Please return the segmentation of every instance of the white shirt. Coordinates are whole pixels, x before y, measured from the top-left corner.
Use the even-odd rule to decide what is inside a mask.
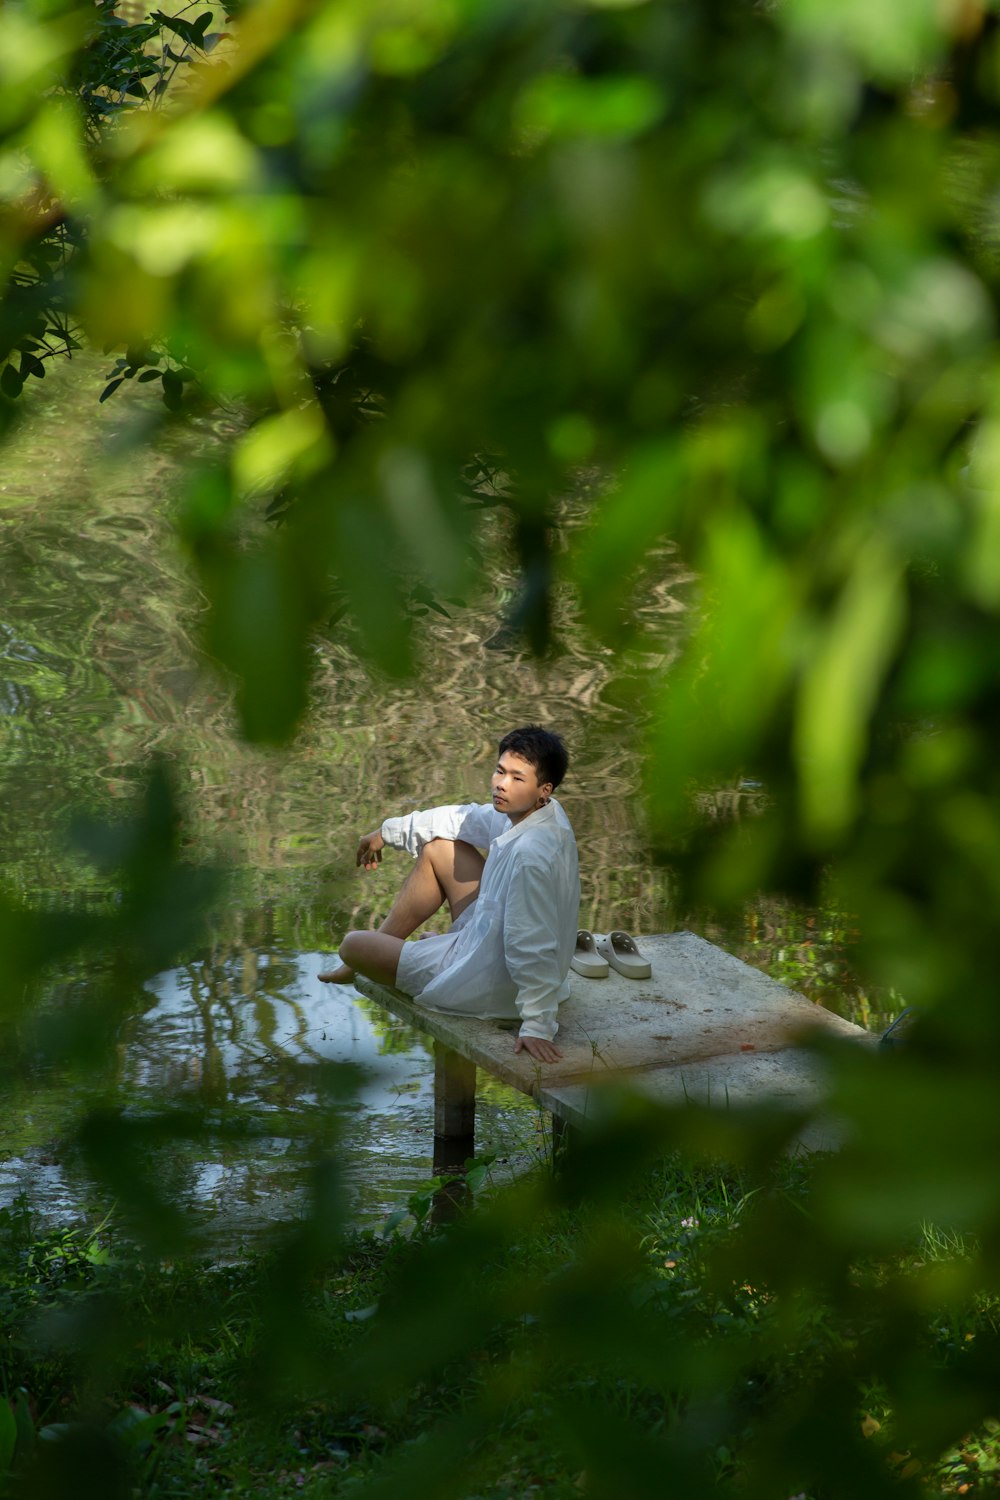
[[[430,1008],[487,1016],[520,1015],[520,1035],[552,1040],[558,1028],[557,1005],[569,995],[568,975],[577,934],[580,892],[576,843],[568,818],[558,801],[554,799],[516,824],[489,804],[452,805],[387,819],[380,828],[385,843],[417,855],[424,844],[437,837],[464,841],[487,852],[479,895],[466,919],[449,934],[424,938],[414,955],[428,979],[413,997]]]

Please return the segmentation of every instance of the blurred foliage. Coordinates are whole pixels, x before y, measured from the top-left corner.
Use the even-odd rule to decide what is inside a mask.
[[[761,1184],[748,1170],[721,1172],[654,1160],[648,1136],[637,1161],[641,1195],[619,1182],[613,1209],[604,1200],[589,1208],[522,1186],[441,1236],[328,1241],[320,1268],[301,1264],[301,1237],[236,1265],[142,1259],[117,1226],[41,1233],[24,1204],[0,1215],[0,1262],[11,1417],[6,1451],[13,1495],[68,1494],[67,1474],[89,1449],[102,1455],[96,1473],[106,1487],[118,1476],[141,1495],[421,1494],[503,1496],[537,1493],[565,1500],[579,1494],[809,1493],[918,1493],[917,1477],[935,1493],[991,1483],[998,1464],[997,1424],[988,1419],[943,1453],[937,1445],[957,1411],[974,1421],[976,1369],[992,1357],[998,1326],[997,1297],[971,1292],[908,1342],[899,1325],[898,1280],[947,1281],[976,1251],[958,1238],[925,1224],[892,1259],[857,1266],[842,1306],[826,1303],[817,1282],[788,1300],[756,1277],[762,1240],[777,1211],[808,1218],[812,1194],[808,1171],[788,1164]],[[885,1385],[909,1361],[930,1411],[929,1431],[889,1403]],[[443,1287],[452,1299],[450,1319],[439,1316]],[[868,1359],[866,1374],[856,1387],[851,1365]]]
[[[197,5],[128,27],[108,4],[23,0],[0,10],[0,222],[3,421],[13,423],[23,385],[83,338],[118,355],[110,380],[160,380],[166,421],[216,399],[242,402],[248,422],[225,461],[193,476],[181,529],[210,606],[205,645],[235,677],[246,734],[278,743],[292,733],[308,699],[311,632],[346,611],[379,669],[412,670],[411,609],[441,607],[476,574],[470,517],[487,498],[508,509],[522,587],[506,625],[543,651],[551,638],[550,585],[558,572],[572,579],[592,631],[615,649],[632,639],[631,589],[663,538],[674,540],[700,580],[701,606],[682,663],[659,683],[648,755],[651,825],[694,900],[722,908],[761,888],[812,894],[829,877],[840,909],[858,914],[862,971],[924,1010],[911,1045],[894,1056],[831,1056],[836,1106],[852,1127],[845,1150],[817,1171],[807,1214],[767,1197],[732,1271],[776,1300],[766,1336],[808,1362],[810,1318],[866,1329],[799,1382],[773,1385],[742,1493],[864,1496],[921,1489],[857,1434],[858,1393],[875,1372],[906,1447],[941,1452],[995,1409],[995,1334],[942,1364],[925,1328],[1000,1281],[996,1090],[1000,1027],[992,981],[1000,844],[996,757],[1000,515],[996,225],[1000,32],[994,8],[977,0],[672,4],[653,0],[258,0],[232,22]],[[616,1243],[575,1281],[526,1287],[516,1318],[543,1306],[557,1358],[622,1359],[627,1383],[662,1393],[660,1434],[574,1399],[551,1419],[594,1495],[699,1494],[722,1431],[719,1401],[760,1354],[753,1338],[712,1346],[695,1311],[668,1338],[628,1304],[625,1251]],[[486,1339],[505,1308],[485,1292],[503,1236],[486,1220],[429,1251],[367,1358],[373,1382],[434,1380],[440,1363]],[[653,1143],[732,1155],[760,1174],[790,1140],[782,1122],[626,1115],[569,1177],[600,1199]],[[119,848],[132,873],[118,929],[128,964],[159,964],[187,919],[154,790],[143,842]],[[302,1370],[310,1323],[298,1293],[329,1253],[334,1197],[324,1196],[272,1289],[283,1321],[266,1355]],[[488,1402],[456,1417],[392,1470],[393,1493],[461,1493],[461,1458],[497,1412]],[[74,930],[7,905],[1,915],[12,1010]],[[975,1252],[940,1275],[902,1270],[874,1285],[857,1268],[894,1253],[922,1219],[974,1237]],[[695,793],[744,775],[767,786],[767,812],[752,823],[698,822]],[[588,525],[566,546],[553,503],[585,465],[608,477]],[[92,1033],[67,1021],[63,1042],[108,1039],[114,986]],[[268,507],[285,522],[262,537],[246,520]]]

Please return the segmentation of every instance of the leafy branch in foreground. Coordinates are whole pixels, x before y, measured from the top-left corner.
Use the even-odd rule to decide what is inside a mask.
[[[461,1465],[503,1421],[526,1369],[556,1367],[571,1383],[535,1421],[598,1494],[695,1493],[730,1476],[748,1423],[743,1494],[895,1495],[898,1471],[859,1426],[866,1393],[884,1393],[897,1446],[929,1465],[994,1415],[1000,1263],[994,910],[1000,901],[997,643],[1000,639],[1000,354],[992,215],[999,178],[997,19],[985,6],[843,5],[524,3],[248,7],[225,64],[193,79],[175,109],[120,109],[107,153],[97,151],[75,104],[52,102],[105,12],[0,10],[5,265],[16,271],[0,308],[0,331],[21,377],[19,342],[80,324],[97,346],[178,351],[208,391],[246,401],[256,418],[221,460],[191,477],[179,525],[207,600],[205,644],[238,677],[242,727],[251,740],[280,744],[309,705],[312,634],[342,600],[367,660],[386,672],[414,669],[413,585],[443,599],[479,578],[471,509],[455,478],[478,453],[515,478],[502,545],[523,582],[523,624],[543,647],[554,579],[571,588],[585,624],[612,653],[637,643],[634,581],[672,541],[699,584],[681,660],[651,677],[626,756],[646,756],[650,841],[677,868],[679,901],[724,909],[763,889],[809,895],[824,879],[859,924],[858,970],[923,1012],[900,1056],[830,1056],[831,1106],[845,1122],[846,1149],[817,1168],[807,1205],[761,1190],[739,1230],[698,1267],[699,1301],[659,1290],[637,1309],[641,1254],[613,1225],[624,1173],[682,1145],[743,1165],[764,1188],[793,1127],[762,1113],[724,1119],[625,1115],[566,1178],[611,1212],[569,1264],[526,1278],[514,1252],[533,1220],[482,1214],[416,1259],[369,1324],[364,1354],[333,1369],[312,1295],[339,1234],[331,1163],[317,1165],[318,1201],[268,1285],[267,1353],[289,1370],[387,1402],[447,1386],[449,1361],[513,1351],[384,1473],[385,1485],[460,1484]],[[693,789],[747,776],[768,789],[761,818],[703,829],[690,816]],[[44,928],[13,905],[0,914],[19,984],[40,984],[46,935],[65,944],[70,927]],[[899,1259],[925,1221],[977,1247],[943,1272]],[[171,880],[140,882],[148,954],[188,909]],[[92,1027],[58,1015],[47,1034],[66,1049],[111,1043],[120,994],[111,987]],[[345,367],[362,337],[380,378],[358,380],[359,404],[316,392],[314,371]],[[582,465],[607,478],[576,530],[559,533],[557,503]],[[50,213],[87,226],[61,273],[28,253],[55,228]],[[285,487],[297,498],[285,525],[255,533],[247,512]],[[586,1383],[613,1368],[624,1381],[621,1406],[609,1409]],[[972,1300],[978,1315],[954,1351],[926,1322],[957,1326]],[[740,1288],[750,1287],[761,1332],[745,1336]],[[109,1173],[119,1116],[99,1115]],[[739,1330],[729,1343],[708,1336],[728,1316]],[[537,1317],[549,1342],[517,1342]],[[35,321],[57,285],[60,315]]]
[[[56,57],[64,63],[20,135],[18,84],[28,97],[31,81],[31,22],[24,37],[10,37],[14,84],[8,117],[16,126],[8,136],[5,224],[10,262],[0,338],[0,392],[11,402],[20,396],[28,379],[45,377],[45,361],[58,354],[71,357],[85,336],[78,306],[80,262],[94,214],[100,212],[102,182],[115,133],[127,113],[161,108],[180,68],[204,59],[222,34],[206,35],[214,11],[203,11],[193,20],[158,12],[142,24],[130,24],[118,14],[114,0],[102,0],[94,7],[76,7],[75,20],[82,21],[83,40]],[[172,375],[164,380],[163,393],[168,410],[179,406],[182,384]],[[23,77],[18,76],[19,49],[27,61]],[[180,52],[165,39],[169,35],[184,42]],[[66,26],[67,42],[78,28]],[[51,32],[58,48],[55,20]]]

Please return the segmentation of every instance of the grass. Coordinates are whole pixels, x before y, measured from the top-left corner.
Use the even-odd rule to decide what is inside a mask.
[[[847,1406],[859,1448],[886,1480],[925,1496],[978,1493],[996,1487],[1000,1470],[1000,1426],[989,1419],[938,1452],[897,1449],[893,1406],[879,1378],[858,1378],[879,1327],[879,1298],[906,1276],[942,1275],[977,1249],[942,1227],[927,1225],[898,1260],[856,1267],[844,1305],[801,1290],[793,1296],[733,1272],[732,1255],[767,1203],[779,1198],[793,1216],[809,1214],[810,1168],[792,1162],[768,1184],[671,1160],[659,1162],[637,1190],[599,1208],[583,1206],[542,1182],[505,1190],[448,1231],[435,1231],[419,1202],[415,1233],[317,1238],[315,1225],[290,1232],[276,1249],[233,1265],[149,1261],[109,1223],[39,1233],[26,1204],[0,1215],[2,1376],[16,1437],[6,1452],[0,1412],[0,1468],[9,1470],[5,1494],[36,1497],[80,1495],[80,1456],[86,1445],[98,1493],[156,1500],[185,1496],[453,1495],[468,1500],[646,1495],[646,1477],[669,1455],[683,1493],[780,1494],[764,1485],[769,1436],[811,1419],[812,1405],[798,1406],[803,1388],[835,1391],[845,1369],[855,1372]],[[923,1353],[933,1368],[960,1375],[977,1343],[998,1334],[997,1299],[973,1296],[959,1312],[926,1318]],[[805,1440],[801,1484],[787,1493],[823,1500],[823,1481],[810,1474]]]

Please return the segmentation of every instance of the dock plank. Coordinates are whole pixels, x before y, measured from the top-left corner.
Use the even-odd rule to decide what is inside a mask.
[[[512,1050],[518,1022],[490,1020],[428,1010],[394,989],[359,978],[357,987],[387,1008],[501,1080],[527,1093],[569,1125],[582,1126],[593,1113],[595,1093],[606,1082],[626,1083],[663,1102],[725,1105],[768,1102],[794,1106],[814,1106],[824,1095],[822,1063],[801,1045],[814,1028],[865,1045],[875,1044],[875,1037],[692,933],[678,932],[637,938],[653,969],[650,979],[635,981],[612,972],[606,979],[592,980],[571,973],[571,997],[560,1007],[557,1046],[564,1056],[559,1063],[543,1064]]]

